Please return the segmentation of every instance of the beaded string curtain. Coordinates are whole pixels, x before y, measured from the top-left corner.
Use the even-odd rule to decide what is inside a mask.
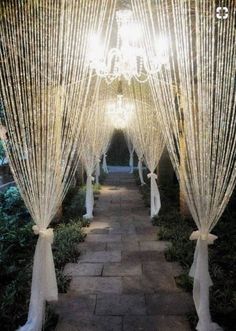
[[[107,155],[106,154],[109,148],[114,130],[114,127],[106,113],[106,105],[103,101],[102,105],[104,114],[103,118],[103,122],[99,124],[103,129],[104,130],[101,139],[102,137],[102,149],[100,150],[100,154],[99,154],[96,166],[96,174],[95,172],[96,178],[96,184],[99,184],[99,177],[101,173],[101,161],[102,163],[102,168],[105,173],[108,173],[108,170],[106,160]]]
[[[138,166],[139,178],[142,186],[143,185],[145,184],[145,182],[143,178],[143,170],[142,166],[143,160],[144,154],[143,156],[143,151],[140,145],[139,139],[139,135],[140,133],[134,130],[135,124],[136,123],[132,123],[132,125],[127,127],[126,131],[127,131],[130,138],[134,147],[134,149],[138,157]]]
[[[104,173],[108,174],[109,172],[109,171],[107,163],[107,154],[111,144],[112,139],[112,135],[111,135],[109,140],[107,144],[104,147],[102,155],[102,168],[104,172]]]
[[[164,138],[162,134],[160,126],[157,120],[155,109],[146,103],[142,103],[136,100],[135,114],[134,115],[132,126],[130,129],[130,133],[133,137],[142,152],[144,156],[145,162],[150,172],[148,175],[151,181],[151,217],[157,216],[159,212],[161,205],[159,190],[156,182],[157,176],[155,172],[161,157],[165,144]]]
[[[105,146],[107,146],[107,142],[111,136],[112,126],[109,118],[106,112],[106,107],[107,99],[99,100],[98,94],[94,105],[92,105],[90,110],[87,114],[86,119],[83,126],[83,142],[82,147],[81,158],[85,168],[87,176],[86,187],[86,213],[83,218],[92,219],[93,217],[93,211],[94,201],[92,181],[94,180],[93,174],[96,169],[96,165],[100,162],[100,158],[102,155]]]
[[[44,317],[45,300],[57,300],[57,287],[51,247],[53,239],[53,230],[48,227],[70,184],[78,162],[77,151],[83,112],[86,103],[91,80],[91,74],[86,63],[87,39],[90,31],[104,30],[104,36],[109,37],[111,22],[114,15],[115,1],[102,0],[98,1],[90,0],[62,0],[56,1],[46,0],[34,1],[2,0],[0,6],[0,56],[1,68],[0,75],[1,97],[4,108],[7,135],[1,136],[5,141],[5,146],[14,178],[19,188],[26,205],[30,212],[35,223],[33,230],[39,237],[36,248],[34,260],[31,293],[28,321],[20,330],[37,331],[41,330]],[[91,91],[91,101],[94,95]]]
[[[129,153],[129,161],[130,173],[133,173],[134,161],[134,146],[128,131],[125,127],[124,130],[123,129],[125,139]]]
[[[147,50],[152,48],[155,43],[155,36],[160,35],[166,36],[169,41],[169,68],[164,69],[150,80],[152,90],[157,107],[160,111],[161,123],[166,136],[169,152],[186,197],[188,205],[198,229],[189,238],[197,241],[193,264],[190,273],[194,278],[193,296],[199,320],[196,330],[205,331],[220,330],[219,326],[211,321],[209,305],[209,288],[212,284],[208,269],[208,244],[212,244],[216,238],[211,232],[223,213],[235,186],[236,178],[236,100],[235,96],[236,42],[235,20],[234,15],[235,1],[227,1],[228,15],[227,19],[219,19],[216,14],[216,5],[214,1],[202,0],[186,0],[156,1],[132,0],[132,5],[138,20],[143,22],[144,43]]]
[[[126,84],[125,93],[134,105],[134,111],[136,108],[136,112],[141,110],[144,105],[147,104],[152,105],[150,106],[154,108],[155,106],[151,92],[148,84],[137,84],[137,83],[133,81],[131,85],[130,84]],[[145,159],[143,153],[142,144],[140,140],[140,134],[143,132],[139,132],[139,128],[137,126],[137,113],[135,118],[135,110],[134,112],[134,124],[129,125],[127,129],[129,133],[131,139],[134,146],[135,151],[138,157],[138,168],[141,185],[145,184],[143,177],[143,170],[142,166],[143,160],[145,163]],[[135,120],[136,117],[136,122]]]
[[[107,153],[109,149],[111,142],[114,130],[114,126],[110,125],[107,128],[108,131],[106,136],[104,140],[104,148],[103,146],[101,157],[102,155],[102,168],[105,173],[109,173],[106,159],[107,157]],[[107,120],[108,122],[108,117]]]

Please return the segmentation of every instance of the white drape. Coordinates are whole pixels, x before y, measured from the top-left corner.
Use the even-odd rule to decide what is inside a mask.
[[[152,172],[148,174],[147,177],[150,178],[151,184],[151,218],[157,215],[158,215],[159,211],[161,207],[160,195],[156,180],[157,179],[157,175],[154,173]]]
[[[151,192],[150,196],[151,214],[150,216],[153,217],[158,215],[161,205],[159,190],[156,182],[157,176],[154,172],[157,167],[163,151],[165,143],[160,127],[156,117],[156,113],[153,105],[147,102],[143,103],[137,99],[133,99],[135,100],[135,110],[132,123],[128,131],[128,133],[135,145],[139,158],[144,155],[144,160],[150,172],[148,176],[150,179]],[[142,94],[137,92],[136,95]]]
[[[129,162],[130,172],[132,175],[134,168],[134,148],[132,148],[130,152],[129,151],[130,155]]]
[[[131,137],[129,132],[129,128],[127,128],[129,127],[125,128],[123,132],[124,132],[124,136],[126,141],[129,153],[129,161],[130,173],[133,173],[134,161],[133,162],[134,152],[134,146],[132,142]]]
[[[142,157],[140,158],[139,156],[138,163],[138,167],[139,177],[141,184],[141,185],[145,185],[146,184],[143,178],[143,172],[142,159],[143,161]]]
[[[53,230],[49,228],[50,229],[44,229],[34,224],[33,229],[34,233],[39,236],[39,238],[36,247],[34,259],[33,273],[32,277],[31,294],[29,312],[27,323],[22,327],[18,329],[21,331],[28,331],[41,330],[42,323],[44,311],[45,302],[48,301],[57,300],[58,294],[56,278],[53,259],[52,250],[51,246],[53,242]]]
[[[70,186],[78,164],[79,156],[78,150],[83,114],[88,102],[92,104],[96,90],[91,83],[92,74],[87,64],[87,39],[88,33],[95,31],[103,32],[105,36],[109,36],[110,24],[114,13],[115,1],[102,0],[70,1],[63,0],[53,1],[46,0],[34,1],[2,0],[0,6],[1,17],[0,22],[0,38],[1,42],[0,53],[0,91],[8,137],[5,142],[5,146],[13,176],[28,209],[35,223],[34,232],[39,235],[34,257],[30,304],[27,323],[19,330],[24,331],[41,331],[43,325],[45,301],[57,300],[57,287],[51,247],[53,232],[48,227]],[[91,96],[88,101],[88,90]]]
[[[99,178],[101,173],[100,170],[100,164],[101,160],[99,159],[96,164],[95,176],[96,180],[96,184],[99,185]]]
[[[92,183],[94,179],[94,178],[91,173],[87,173],[86,188],[86,201],[85,199],[86,214],[82,217],[86,219],[91,219],[93,218],[93,214],[94,200],[93,187]]]
[[[207,232],[202,234],[200,231],[195,231],[190,235],[190,240],[197,240],[196,248],[194,255],[194,260],[192,266],[190,270],[190,274],[194,279],[193,293],[193,297],[199,319],[196,329],[202,331],[217,331],[222,330],[217,324],[212,322],[210,314],[209,299],[209,287],[213,285],[209,272],[208,259],[208,245],[213,243],[218,237]]]
[[[103,155],[102,168],[104,172],[108,174],[109,172],[107,164],[107,155],[105,152]]]
[[[104,150],[108,149],[109,142],[113,131],[111,123],[108,119],[106,115],[106,107],[107,101],[102,92],[103,84],[102,86],[102,82],[99,87],[100,95],[98,92],[96,98],[96,102],[91,105],[87,113],[84,118],[82,139],[83,141],[82,146],[81,159],[83,163],[86,170],[87,175],[86,192],[86,214],[83,216],[86,218],[93,218],[93,211],[94,201],[92,183],[92,175],[95,170],[96,180],[97,184],[100,173],[100,159],[102,155]]]
[[[236,39],[233,8],[229,9],[228,18],[220,21],[215,14],[215,2],[207,0],[174,0],[169,3],[165,0],[141,1],[131,0],[136,18],[140,23],[144,38],[145,48],[150,52],[154,51],[153,46],[158,37],[165,43],[165,57],[160,71],[149,79],[151,88],[156,105],[157,115],[160,120],[167,143],[168,151],[185,196],[189,208],[199,231],[208,237],[222,214],[234,189],[236,178],[236,102],[235,95]],[[210,283],[208,269],[208,248],[206,240],[201,238],[197,242],[194,262],[195,272],[191,271],[194,278],[194,299],[199,319],[198,330],[205,331],[220,330],[219,326],[211,322],[209,310],[209,289]]]

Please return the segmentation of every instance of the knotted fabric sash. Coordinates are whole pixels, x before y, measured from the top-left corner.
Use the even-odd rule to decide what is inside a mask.
[[[156,182],[157,176],[155,173],[152,172],[148,174],[147,177],[151,179],[151,218],[158,215],[161,205],[160,196],[157,184]]]
[[[199,320],[196,330],[200,331],[216,331],[223,330],[217,324],[212,322],[210,314],[209,303],[209,287],[213,284],[209,273],[208,256],[208,245],[213,243],[218,237],[214,235],[207,232],[202,232],[198,230],[193,232],[190,237],[190,240],[197,240],[194,256],[194,260],[192,265],[190,271],[189,275],[194,278],[193,291],[193,297],[195,305]]]
[[[93,217],[93,210],[94,202],[93,189],[92,182],[94,181],[94,177],[90,174],[88,176],[87,174],[86,189],[86,202],[85,200],[86,214],[82,216],[84,217],[82,218],[88,219],[92,219]]]
[[[23,331],[41,331],[42,327],[42,322],[44,319],[44,310],[46,301],[52,301],[58,299],[58,293],[56,277],[51,245],[52,245],[54,236],[53,229],[40,228],[38,225],[34,225],[33,228],[34,233],[39,236],[36,247],[34,258],[32,281],[31,290],[30,304],[29,308],[28,319],[25,325],[18,330]]]

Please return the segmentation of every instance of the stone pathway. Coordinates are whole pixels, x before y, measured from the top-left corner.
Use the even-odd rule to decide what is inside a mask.
[[[169,263],[165,260],[164,252],[170,243],[157,240],[157,227],[152,226],[150,219],[132,175],[123,173],[114,173],[109,175],[102,189],[95,211],[95,216],[90,226],[87,230],[88,235],[85,242],[79,245],[81,255],[78,264],[67,264],[64,272],[72,277],[69,292],[60,296],[56,308],[59,315],[59,322],[55,331],[186,331],[190,330],[185,314],[193,309],[192,298],[176,287],[174,279],[181,271],[177,264]]]

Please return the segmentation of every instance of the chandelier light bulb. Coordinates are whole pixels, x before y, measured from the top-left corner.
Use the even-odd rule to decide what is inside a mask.
[[[146,82],[150,76],[160,71],[168,62],[168,50],[169,46],[167,38],[163,36],[159,37],[155,43],[154,41],[154,49],[148,52],[142,47],[143,37],[141,26],[135,21],[131,10],[118,10],[116,14],[117,31],[116,46],[111,48],[106,52],[101,41],[99,36],[96,34],[92,34],[89,43],[88,62],[91,69],[94,70],[97,75],[104,78],[108,84],[112,83],[114,80],[123,78],[130,83],[132,79],[134,79],[141,83]]]

